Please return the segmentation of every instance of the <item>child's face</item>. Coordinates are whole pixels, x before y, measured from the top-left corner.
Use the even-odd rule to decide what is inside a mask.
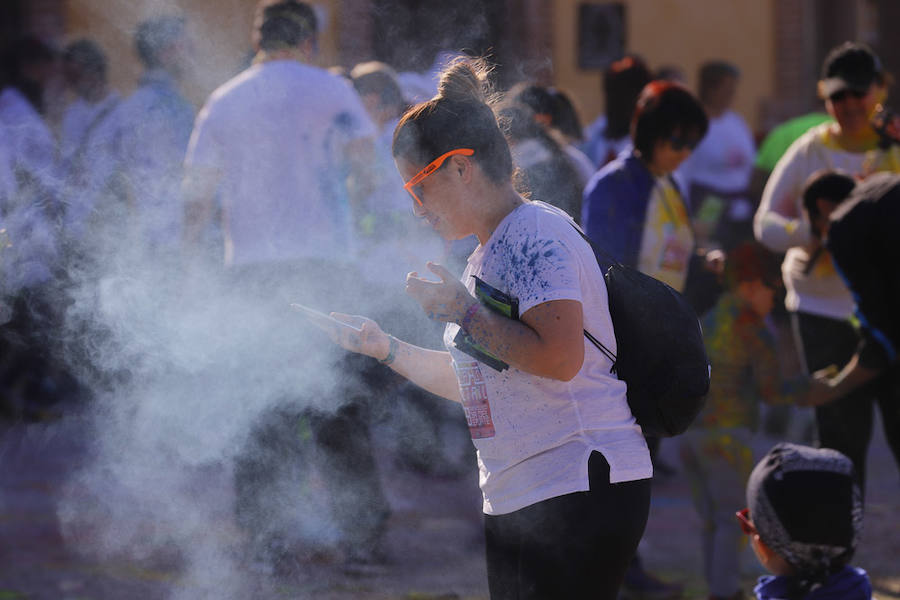
[[[761,317],[767,316],[771,311],[774,305],[775,290],[757,279],[758,280],[745,281],[738,284],[737,293],[749,306],[753,311]]]

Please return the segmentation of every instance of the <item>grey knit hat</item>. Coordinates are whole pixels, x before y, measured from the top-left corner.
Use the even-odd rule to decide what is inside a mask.
[[[821,579],[843,566],[851,559],[860,537],[863,511],[861,495],[853,476],[853,464],[846,456],[832,449],[820,449],[787,443],[779,443],[756,465],[748,481],[746,493],[750,517],[762,541],[793,567],[799,576]]]

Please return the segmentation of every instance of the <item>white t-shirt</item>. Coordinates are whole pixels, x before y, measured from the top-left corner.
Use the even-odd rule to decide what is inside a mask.
[[[57,233],[56,224],[48,218],[43,206],[31,194],[23,194],[14,177],[12,181],[0,183],[7,191],[3,199],[1,228],[5,228],[11,245],[2,251],[4,267],[0,276],[0,289],[6,294],[15,294],[22,288],[45,283],[53,277],[52,270],[58,260]],[[55,139],[43,119],[26,98],[17,89],[8,87],[0,93],[0,135],[8,136],[6,150],[9,154],[6,165],[0,167],[0,178],[6,179],[20,169],[26,172],[51,194],[58,194],[60,183]]]
[[[708,131],[700,143],[677,171],[675,175],[683,185],[684,192],[689,193],[691,184],[695,183],[724,192],[740,192],[746,190],[750,181],[756,152],[752,133],[743,118],[735,112],[729,110],[716,118],[710,119]]]
[[[590,489],[587,465],[591,451],[600,451],[610,464],[610,483],[651,478],[652,467],[647,446],[626,401],[626,384],[610,374],[611,362],[585,338],[585,359],[582,369],[569,383],[529,374],[510,367],[500,372],[460,351],[453,342],[460,326],[450,323],[445,330],[445,344],[451,353],[472,438],[477,451],[485,514],[505,514],[553,497]],[[573,221],[560,210],[541,202],[526,202],[504,218],[485,245],[479,246],[469,258],[462,280],[474,295],[476,277],[518,300],[520,316],[536,305],[555,300],[577,300],[583,304],[584,328],[615,352],[616,345],[603,277],[592,250],[573,227]]]
[[[129,182],[134,195],[135,221],[142,242],[150,247],[173,249],[180,246],[183,221],[184,207],[181,198],[182,166],[195,115],[195,108],[181,93],[175,80],[163,70],[154,69],[143,73],[138,88],[126,99],[119,104],[107,122],[115,124],[116,152],[120,160],[120,168]]]
[[[821,254],[809,269],[810,256],[804,247],[811,241],[810,225],[803,210],[801,193],[805,182],[810,175],[821,169],[840,169],[859,176],[865,169],[872,170],[900,172],[900,151],[895,145],[887,152],[880,150],[856,153],[844,151],[837,143],[831,133],[831,123],[825,123],[810,130],[794,142],[777,164],[766,185],[754,222],[754,234],[760,242],[776,252],[786,252],[782,270],[787,292],[785,301],[786,309],[842,320],[850,317],[854,306],[853,298],[835,269],[827,252]]]
[[[0,120],[0,206],[5,214],[7,210],[7,203],[11,202],[17,192],[17,184],[14,172],[14,147],[11,134],[6,127],[4,123]]]
[[[111,90],[105,98],[96,103],[90,103],[80,97],[73,101],[66,107],[60,127],[60,153],[64,163],[69,161],[80,147],[89,140],[85,138],[93,133],[100,124],[95,122],[98,118],[102,120],[110,114],[111,110],[121,99],[117,92]]]
[[[375,128],[354,90],[341,79],[321,69],[290,60],[257,63],[213,92],[199,116],[190,141],[186,165],[217,168],[223,176],[220,189],[225,221],[226,264],[237,265],[314,258],[348,261],[353,255],[352,219],[344,182],[343,149],[349,140],[375,136]]]
[[[16,166],[26,171],[47,189],[55,191],[59,185],[58,157],[55,138],[43,119],[21,92],[14,88],[8,87],[0,91],[0,120],[5,126],[13,141],[14,159]]]
[[[75,101],[69,106],[63,120],[61,145],[66,191],[65,231],[67,236],[77,239],[82,238],[87,232],[86,227],[93,213],[103,209],[98,206],[106,194],[112,177],[121,166],[121,140],[123,125],[119,120],[124,114],[117,109],[122,100],[116,92],[112,92],[98,104],[90,104],[81,99]]]

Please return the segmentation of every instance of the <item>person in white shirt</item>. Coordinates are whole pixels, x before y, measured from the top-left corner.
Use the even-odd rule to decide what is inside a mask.
[[[203,245],[205,229],[218,218],[226,239],[218,255],[225,266],[232,298],[247,301],[245,317],[280,321],[290,302],[321,306],[339,296],[344,303],[357,300],[361,277],[355,266],[357,252],[352,218],[371,191],[372,147],[376,129],[352,86],[341,78],[311,64],[317,48],[317,17],[310,5],[293,0],[260,3],[254,36],[257,53],[252,65],[213,92],[197,118],[185,160],[186,225],[184,242],[188,253]],[[282,407],[264,407],[285,423],[284,431],[295,432],[297,419],[310,424],[330,509],[341,535],[340,543],[349,562],[369,562],[378,558],[378,546],[390,509],[382,490],[369,441],[366,418],[368,396],[358,378],[362,370],[359,362],[348,363],[346,354],[321,350],[308,333],[284,328],[260,327],[258,333],[241,340],[242,346],[253,348],[254,361],[240,366],[248,378],[273,378],[272,370],[316,366],[317,377],[304,388],[286,391]],[[279,449],[279,462],[260,465],[275,479],[310,470],[308,457],[297,453],[296,434],[261,441]],[[254,537],[264,543],[272,536],[285,536],[292,542],[318,543],[307,539],[280,515],[252,513],[252,502],[240,518],[254,522]],[[238,482],[238,494],[248,498],[265,494],[267,490]],[[215,213],[217,196],[222,210]]]
[[[109,224],[116,220],[113,214],[120,199],[111,198],[111,180],[116,170],[115,140],[118,128],[115,124],[116,109],[121,101],[120,95],[109,87],[107,80],[107,57],[101,46],[90,40],[82,39],[70,43],[63,51],[63,72],[67,86],[75,96],[64,112],[60,134],[60,150],[63,175],[66,187],[65,201],[66,205],[64,233],[70,240],[84,242],[85,236],[103,235],[98,231],[99,223]]]
[[[841,369],[852,359],[859,344],[859,335],[851,320],[855,300],[844,283],[803,207],[803,189],[812,175],[823,169],[840,169],[859,179],[877,171],[900,173],[900,147],[894,144],[884,147],[870,121],[876,108],[887,100],[888,77],[878,56],[865,44],[847,42],[831,50],[824,62],[818,87],[827,111],[835,120],[814,127],[795,141],[778,162],[767,183],[754,222],[754,233],[758,240],[774,252],[785,253],[782,269],[786,289],[785,306],[790,313],[801,366],[810,375],[824,369]],[[876,396],[892,393],[889,388],[878,390],[889,382],[874,382],[815,409],[820,445],[841,451],[854,462],[857,477],[862,481],[873,421],[873,401]]]
[[[183,204],[180,194],[183,162],[195,116],[195,108],[184,96],[178,86],[186,71],[192,52],[183,17],[164,16],[141,22],[135,33],[135,47],[139,58],[145,69],[133,94],[119,104],[111,118],[116,125],[115,144],[116,153],[120,158],[121,180],[136,236],[134,240],[143,250],[173,254],[180,246],[183,223]]]
[[[731,109],[739,81],[740,71],[735,65],[721,61],[710,61],[700,67],[698,96],[709,116],[709,128],[706,135],[691,155],[674,174],[681,185],[694,215],[700,244],[728,250],[738,243],[752,238],[752,219],[755,208],[748,197],[748,188],[756,154],[755,145],[751,131],[744,119]]]
[[[607,344],[615,344],[604,280],[592,250],[568,215],[546,203],[525,201],[512,186],[513,159],[484,92],[487,69],[478,61],[460,60],[444,70],[437,97],[406,112],[394,135],[393,154],[416,215],[426,220],[445,239],[452,240],[475,234],[480,244],[470,257],[461,282],[437,263],[428,265],[437,281],[410,273],[406,290],[432,318],[445,323],[445,351],[430,350],[397,340],[368,318],[337,313],[333,316],[360,329],[323,325],[343,347],[378,359],[426,390],[462,405],[477,452],[484,509],[488,579],[491,598],[615,598],[645,526],[649,508],[651,464],[647,446],[626,401],[624,384],[609,373],[610,362],[583,337],[586,329]]]
[[[526,106],[530,109],[535,122],[542,127],[563,152],[574,169],[578,180],[579,187],[574,205],[569,207],[561,206],[578,221],[580,217],[580,197],[586,185],[596,170],[590,159],[574,144],[581,141],[580,124],[577,124],[577,116],[567,97],[562,93],[536,84],[522,82],[512,87],[508,93],[508,97],[512,102]],[[574,138],[563,133],[554,119],[558,117],[565,108],[569,109],[569,121],[577,125],[579,132]],[[569,170],[563,168],[558,176],[564,178],[570,176]],[[558,182],[551,182],[551,186],[558,185]]]
[[[91,40],[81,39],[68,44],[63,52],[62,65],[66,84],[74,95],[74,100],[67,106],[62,119],[60,134],[60,154],[64,162],[71,161],[76,153],[83,148],[87,140],[105,117],[109,115],[121,99],[119,93],[109,87],[107,79],[107,56],[101,47]]]
[[[406,193],[402,187],[402,181],[396,171],[391,154],[391,145],[395,127],[407,106],[393,70],[386,64],[375,61],[357,64],[350,72],[350,79],[378,130],[375,142],[375,183],[373,192],[367,199],[357,226],[365,251],[360,258],[365,264],[364,270],[366,278],[379,282],[401,279],[410,271],[423,268],[426,258],[441,250],[441,245],[438,239],[415,219],[409,210]]]
[[[59,258],[57,239],[60,211],[60,183],[56,140],[42,115],[44,109],[43,90],[54,73],[56,57],[51,48],[36,38],[27,37],[13,43],[6,57],[4,72],[0,76],[0,123],[8,135],[14,181],[14,192],[4,198],[4,205],[0,207],[11,245],[5,254],[4,292],[13,296],[23,289],[40,286],[52,281]]]

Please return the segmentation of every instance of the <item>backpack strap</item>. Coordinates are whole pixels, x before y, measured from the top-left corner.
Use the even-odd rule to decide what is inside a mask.
[[[617,370],[617,356],[593,335],[585,329],[583,331],[585,337],[597,347],[597,349],[613,363],[609,372],[615,374]],[[581,228],[573,221],[571,224],[579,234],[590,246],[594,252],[595,260],[598,253],[603,255],[612,265],[622,268],[624,267],[620,262],[608,253],[594,244]]]

